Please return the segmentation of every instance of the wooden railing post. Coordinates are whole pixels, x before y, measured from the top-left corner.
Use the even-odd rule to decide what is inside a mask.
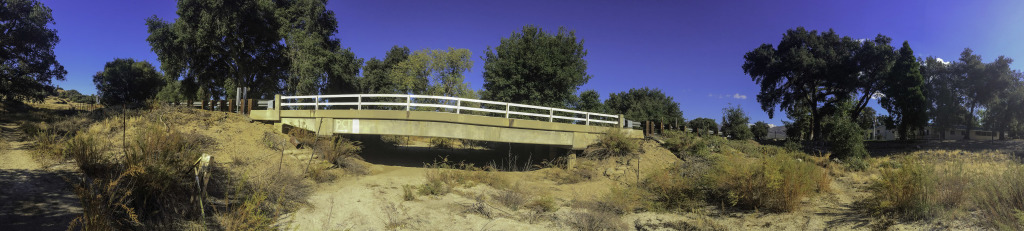
[[[590,123],[590,113],[588,113],[590,112],[586,113],[586,120],[585,125],[589,125]]]
[[[361,94],[357,96],[357,110],[361,110],[362,96]]]
[[[506,103],[506,105],[505,118],[509,118],[510,104],[508,103]]]
[[[461,99],[457,99],[457,101],[456,114],[460,114],[461,108]]]
[[[409,95],[406,96],[407,100],[406,111],[410,111],[411,103],[411,96]]]
[[[235,112],[236,107],[234,98],[227,101],[229,106],[226,108],[228,108],[228,112]]]
[[[205,100],[205,98],[202,102],[202,104],[201,109],[204,110],[209,110],[207,109],[208,105],[208,100]]]

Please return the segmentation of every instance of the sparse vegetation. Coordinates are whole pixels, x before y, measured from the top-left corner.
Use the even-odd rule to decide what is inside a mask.
[[[636,155],[641,149],[638,143],[634,140],[628,137],[619,129],[608,129],[598,140],[594,145],[597,149],[584,155],[592,155],[600,157]]]

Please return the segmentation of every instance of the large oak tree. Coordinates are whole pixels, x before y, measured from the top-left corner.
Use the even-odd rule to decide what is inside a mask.
[[[577,40],[575,32],[561,27],[554,35],[532,25],[527,25],[518,32],[513,32],[510,37],[502,39],[497,47],[487,49],[484,58],[485,63],[483,75],[485,92],[483,98],[490,100],[556,107],[568,107],[580,86],[588,82],[591,77],[587,72],[586,51],[583,47],[583,39]]]
[[[47,27],[54,22],[51,13],[51,9],[34,0],[6,0],[0,2],[0,101],[21,100],[41,100],[53,90],[52,79],[63,80],[66,73],[63,66],[57,61],[53,49],[59,41],[56,30]]]

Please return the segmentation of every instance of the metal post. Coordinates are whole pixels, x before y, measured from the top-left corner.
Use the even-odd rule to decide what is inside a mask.
[[[586,114],[586,125],[589,125],[590,123],[590,114],[588,111]]]
[[[233,101],[229,101],[231,105],[229,108],[230,108],[230,112],[234,112],[234,109],[238,107],[236,106],[240,106],[235,103],[240,104],[241,102],[241,92],[243,88],[242,87],[238,87],[237,89],[236,87],[236,97]],[[240,113],[243,111],[239,110],[238,109],[238,113]]]
[[[509,118],[509,116],[510,104],[508,103],[506,103],[506,107],[505,118]]]
[[[407,104],[406,111],[410,111],[411,103],[411,96],[407,95]]]
[[[315,100],[314,104],[315,108],[314,110],[318,110],[319,108],[320,97],[321,96],[317,95],[314,100]]]
[[[458,99],[457,101],[456,114],[460,114],[461,104],[461,99]]]
[[[549,108],[549,122],[553,122],[553,108]]]
[[[361,102],[362,97],[363,96],[359,95],[357,97],[357,110],[361,110]]]

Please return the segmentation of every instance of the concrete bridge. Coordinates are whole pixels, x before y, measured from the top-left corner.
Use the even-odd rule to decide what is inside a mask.
[[[349,94],[345,95],[276,96],[272,102],[268,102],[266,110],[250,110],[251,119],[273,122],[277,125],[285,124],[315,132],[319,135],[344,134],[360,134],[440,137],[513,143],[550,145],[579,150],[593,144],[603,133],[615,128],[632,138],[642,138],[642,131],[623,127],[625,120],[623,116],[520,104],[453,97],[392,94]]]

